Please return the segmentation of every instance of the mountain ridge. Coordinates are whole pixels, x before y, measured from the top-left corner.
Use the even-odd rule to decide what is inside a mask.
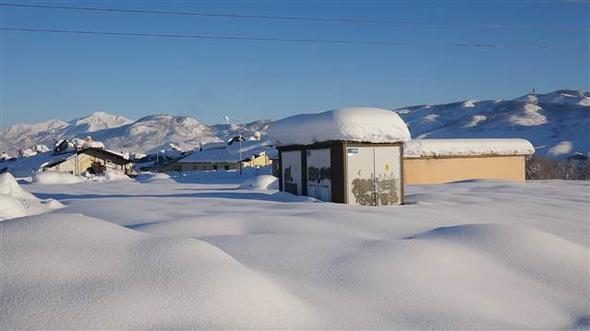
[[[581,90],[561,89],[547,93],[527,94],[513,99],[477,100],[469,99],[443,104],[407,106],[393,110],[406,121],[414,138],[524,138],[533,142],[538,154],[560,159],[577,152],[588,156],[590,149],[590,140],[587,135],[590,130],[590,92]],[[193,117],[165,114],[147,115],[134,121],[119,115],[102,112],[95,113],[69,121],[53,120],[29,124],[16,124],[1,130],[2,150],[14,154],[17,149],[30,147],[36,144],[44,144],[50,147],[58,139],[90,136],[105,143],[108,148],[133,152],[152,152],[173,144],[185,150],[196,148],[201,144],[231,139],[240,133],[247,137],[251,136],[257,131],[265,133],[272,120],[260,120],[242,124],[218,124],[208,125]]]

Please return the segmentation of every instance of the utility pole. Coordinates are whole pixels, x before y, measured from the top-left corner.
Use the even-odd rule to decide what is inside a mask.
[[[243,167],[242,160],[243,162],[242,147],[242,138],[243,140],[242,132],[243,128],[241,124],[237,122],[233,121],[238,125],[239,138],[238,136],[239,144],[239,167],[240,175],[242,175],[243,171]],[[224,118],[227,123],[231,126],[231,120],[229,116],[225,115]]]

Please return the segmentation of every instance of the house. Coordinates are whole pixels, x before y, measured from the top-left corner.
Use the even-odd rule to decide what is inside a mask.
[[[311,196],[323,201],[363,205],[394,205],[403,203],[404,189],[402,159],[404,142],[410,140],[410,134],[406,125],[398,115],[391,111],[375,108],[346,108],[315,114],[305,114],[292,116],[272,123],[267,133],[278,149],[280,190],[299,195]]]
[[[82,149],[54,159],[41,165],[41,171],[51,171],[64,172],[79,175],[84,172],[95,174],[99,174],[103,173],[108,169],[118,171],[130,175],[133,173],[132,162],[123,155],[106,149],[90,147]]]
[[[404,184],[437,184],[476,179],[491,179],[515,181],[525,181],[525,168],[526,158],[534,152],[534,148],[529,141],[522,139],[412,139],[405,144],[403,165],[404,169]]]
[[[233,142],[229,145],[224,143],[214,143],[203,145],[200,151],[195,151],[187,156],[169,165],[165,171],[195,171],[218,170],[236,170],[247,167],[252,167],[257,168],[270,165],[271,161],[267,155],[266,152],[272,148],[269,141],[248,140],[240,142]]]

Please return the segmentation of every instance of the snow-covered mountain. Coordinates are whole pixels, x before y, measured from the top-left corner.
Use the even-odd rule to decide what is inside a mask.
[[[216,124],[211,126],[217,136],[223,140],[226,141],[232,138],[240,135],[240,134],[246,138],[251,137],[257,132],[259,132],[264,135],[270,124],[273,120],[259,120],[253,122],[242,124]]]
[[[7,152],[13,155],[20,148],[27,148],[37,144],[52,144],[55,138],[60,136],[69,125],[67,122],[53,119],[43,122],[32,124],[25,123],[13,125],[0,131],[0,147],[2,152]]]
[[[58,140],[62,138],[68,138],[83,137],[98,130],[118,127],[132,121],[119,115],[114,115],[102,112],[97,112],[88,116],[76,119],[69,122],[65,122],[60,120],[49,120],[44,122],[32,124],[16,124],[0,131],[1,146],[2,150],[14,155],[19,148],[27,148],[37,144],[43,144],[51,147]]]
[[[590,151],[590,92],[571,90],[560,90],[545,94],[530,94],[511,100],[487,100],[483,101],[469,100],[447,104],[435,105],[424,105],[401,108],[395,111],[407,122],[413,138],[525,138],[532,142],[536,149],[536,153],[554,158],[563,158],[578,152],[587,155]]]
[[[103,112],[96,112],[88,116],[76,119],[70,122],[70,125],[66,131],[66,135],[75,135],[93,132],[105,129],[114,128],[127,124],[131,123],[131,120],[119,115],[115,115]]]
[[[110,149],[144,153],[151,152],[164,148],[169,148],[169,144],[173,144],[184,150],[191,150],[194,148],[198,148],[199,144],[220,141],[213,130],[208,126],[191,117],[183,116],[176,116],[164,114],[158,114],[144,117],[134,122],[118,127],[97,131],[92,134],[93,138],[102,142]]]
[[[413,137],[446,138],[469,138],[473,137],[522,138],[530,140],[536,148],[538,154],[556,158],[563,158],[578,152],[587,155],[590,151],[590,92],[571,90],[559,90],[545,94],[531,94],[510,100],[467,100],[448,104],[411,106],[394,110],[407,122]],[[197,148],[200,144],[222,140],[226,141],[242,132],[245,137],[251,137],[257,130],[264,136],[271,121],[261,120],[241,125],[231,124],[218,124],[209,126],[192,117],[167,115],[150,115],[133,122],[121,116],[99,112],[70,122],[54,120],[33,124],[16,124],[0,131],[1,149],[13,155],[18,148],[26,148],[38,144],[53,145],[55,139],[91,136],[96,140],[102,141],[110,149],[144,153],[167,147],[172,143],[185,150]]]

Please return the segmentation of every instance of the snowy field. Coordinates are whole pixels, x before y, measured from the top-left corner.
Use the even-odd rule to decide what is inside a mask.
[[[160,176],[110,182],[57,185],[37,183],[20,186],[56,207],[43,214],[1,221],[1,308],[0,329],[264,328],[590,328],[590,268],[589,251],[590,183],[557,181],[518,183],[476,181],[434,186],[407,186],[406,205],[398,207],[358,207],[320,202],[275,191],[239,188],[242,180],[236,173],[212,177],[203,174],[171,178]]]

